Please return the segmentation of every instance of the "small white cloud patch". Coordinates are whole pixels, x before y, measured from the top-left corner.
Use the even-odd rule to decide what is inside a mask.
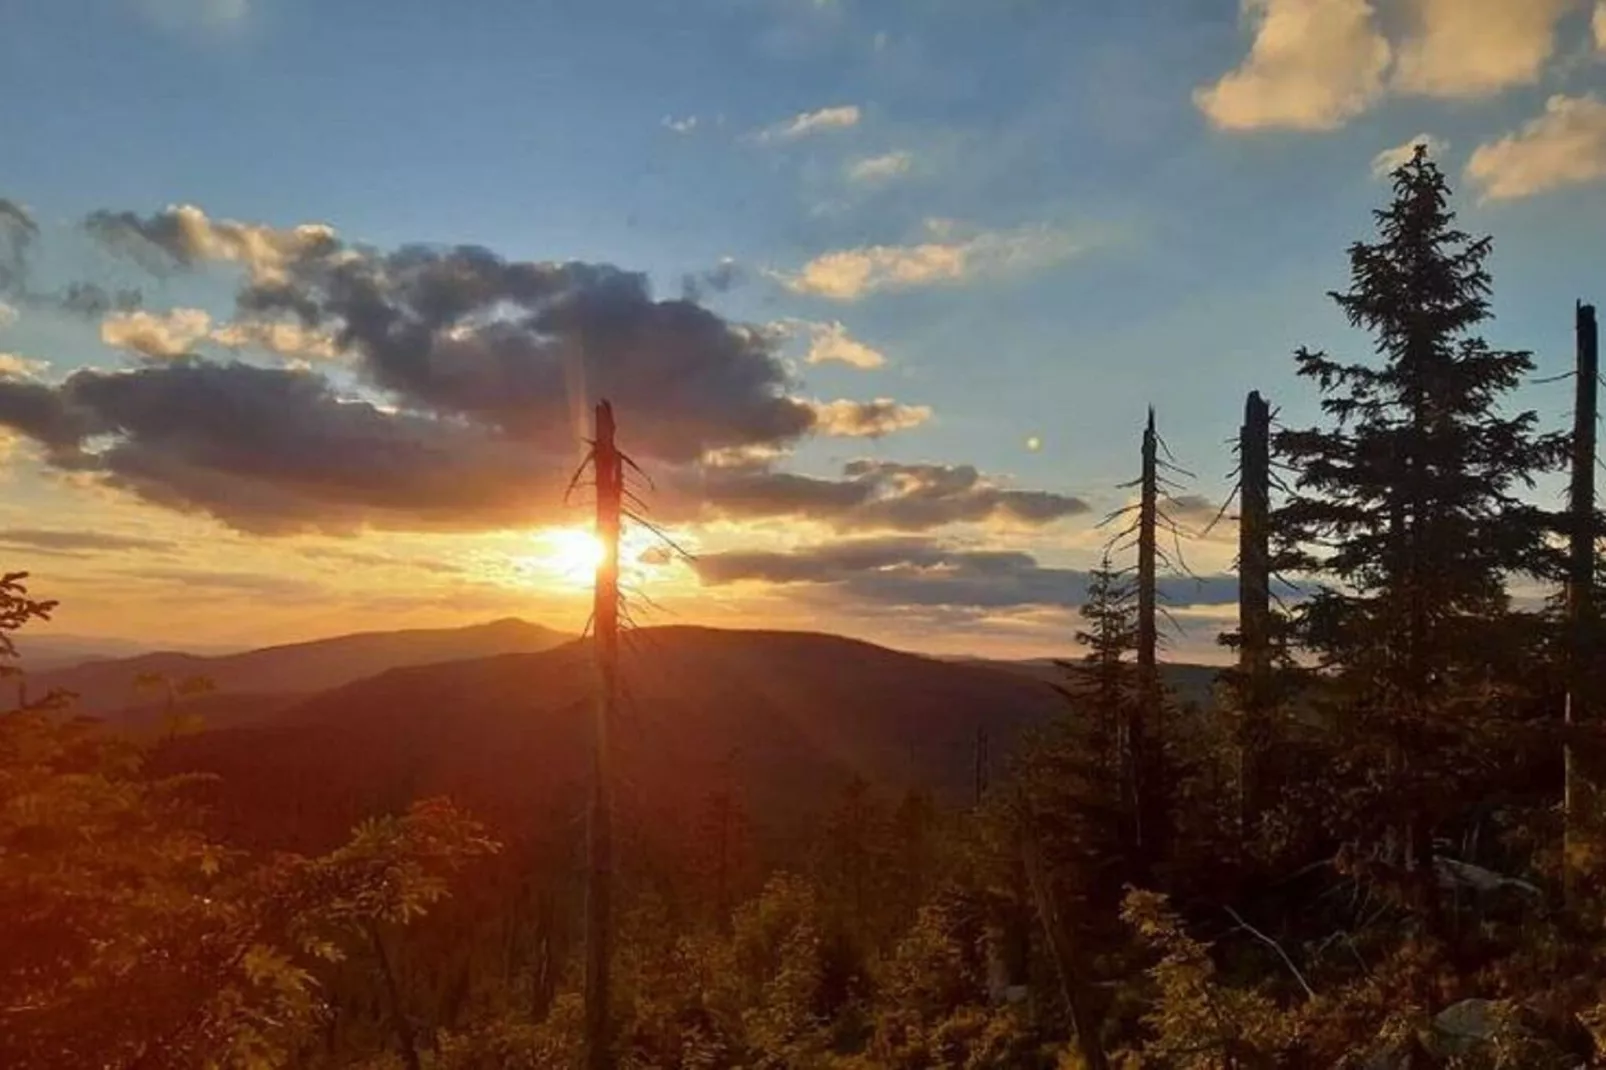
[[[815,416],[815,429],[822,434],[835,437],[879,438],[891,433],[920,426],[929,420],[933,413],[929,406],[903,404],[887,398],[878,398],[872,401],[857,401],[845,399],[811,403]]]
[[[1412,159],[1418,145],[1425,146],[1431,157],[1439,158],[1449,149],[1449,142],[1424,132],[1398,145],[1380,152],[1371,161],[1371,170],[1374,177],[1381,179],[1388,177],[1392,172]]]
[[[847,176],[850,181],[862,184],[869,184],[885,182],[909,173],[913,162],[913,155],[905,151],[893,151],[881,155],[862,158],[851,162],[847,168]]]
[[[1542,114],[1523,125],[1517,132],[1476,148],[1467,165],[1467,176],[1482,188],[1484,199],[1495,200],[1522,198],[1565,187],[1606,180],[1606,103],[1592,95],[1574,97],[1558,94],[1549,98]]]
[[[866,370],[878,368],[886,363],[886,355],[867,344],[850,336],[845,326],[839,320],[827,323],[812,323],[808,325],[811,337],[806,361],[810,364],[839,363]]]
[[[868,246],[825,253],[808,262],[795,273],[778,277],[792,291],[843,301],[854,301],[872,292],[962,282],[1050,266],[1081,252],[1085,244],[1066,232],[1044,225],[1001,231],[982,230],[969,233],[950,221],[928,221],[927,231],[935,240],[916,244]]]
[[[765,129],[758,134],[760,142],[783,142],[796,140],[817,133],[856,126],[861,121],[861,109],[856,105],[840,105],[802,113]]]

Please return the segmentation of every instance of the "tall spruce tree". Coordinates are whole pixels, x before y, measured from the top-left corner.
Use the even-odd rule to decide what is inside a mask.
[[[1560,441],[1537,434],[1533,412],[1506,415],[1500,404],[1533,367],[1529,353],[1493,349],[1474,332],[1491,317],[1490,241],[1456,230],[1447,183],[1422,146],[1393,175],[1393,203],[1374,213],[1380,240],[1350,247],[1351,286],[1331,296],[1354,326],[1372,334],[1378,362],[1346,363],[1303,349],[1297,353],[1298,373],[1319,387],[1326,426],[1278,432],[1273,448],[1296,474],[1293,491],[1274,514],[1275,568],[1301,573],[1320,585],[1291,622],[1297,639],[1334,677],[1348,785],[1348,838],[1407,877],[1405,884],[1431,924],[1437,908],[1431,850],[1434,827],[1476,752],[1478,730],[1499,708],[1491,671],[1513,619],[1505,585],[1514,574],[1542,572],[1547,562],[1542,513],[1516,497],[1537,473],[1558,463]]]
[[[1079,609],[1086,626],[1076,632],[1076,640],[1087,651],[1081,660],[1060,662],[1068,674],[1067,687],[1084,713],[1087,732],[1085,754],[1116,786],[1122,843],[1134,849],[1141,768],[1134,749],[1133,722],[1139,713],[1140,690],[1134,654],[1138,640],[1137,594],[1129,571],[1114,568],[1107,549],[1098,567],[1090,573],[1087,600]]]

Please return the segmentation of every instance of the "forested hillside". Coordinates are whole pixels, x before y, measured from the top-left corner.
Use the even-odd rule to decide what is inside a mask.
[[[1354,357],[1299,350],[1297,371],[1322,404],[1316,427],[1270,425],[1264,502],[1246,460],[1243,617],[1209,707],[1187,708],[1153,667],[1155,606],[1117,547],[1098,574],[1053,688],[1033,674],[917,658],[829,637],[648,628],[624,654],[624,716],[608,746],[620,781],[610,1063],[621,1067],[867,1070],[1581,1067],[1606,1060],[1606,846],[1597,792],[1606,644],[1595,609],[1598,521],[1592,496],[1556,512],[1534,503],[1533,481],[1579,460],[1578,439],[1508,405],[1533,360],[1485,343],[1491,242],[1457,231],[1445,179],[1421,149],[1393,173],[1393,199],[1349,253],[1350,285],[1332,296],[1352,323]],[[549,651],[398,670],[328,692],[262,722],[135,746],[40,695],[0,720],[0,1064],[22,1067],[570,1068],[582,1050],[579,813],[590,647],[576,643]],[[5,584],[4,635],[49,612],[45,577]],[[1300,591],[1283,605],[1263,599],[1277,575]]]

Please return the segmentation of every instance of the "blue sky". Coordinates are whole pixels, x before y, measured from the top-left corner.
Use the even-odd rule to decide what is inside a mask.
[[[1043,569],[1085,569],[1099,539],[1090,522],[1121,502],[1147,404],[1202,495],[1220,501],[1244,391],[1262,389],[1293,423],[1313,415],[1315,396],[1292,378],[1291,350],[1304,343],[1360,357],[1368,343],[1345,328],[1323,293],[1346,284],[1345,250],[1387,194],[1373,159],[1426,134],[1458,193],[1464,226],[1496,237],[1494,342],[1536,350],[1542,375],[1567,369],[1574,298],[1594,299],[1606,195],[1606,106],[1590,6],[1574,0],[1180,0],[1095,4],[1025,0],[736,0],[335,4],[297,0],[62,0],[0,5],[1,193],[36,219],[35,290],[83,279],[142,288],[150,315],[200,308],[214,326],[231,320],[241,258],[154,277],[86,237],[78,222],[97,209],[151,216],[174,204],[267,229],[326,223],[345,241],[387,251],[413,242],[484,245],[512,261],[593,261],[648,274],[658,299],[678,297],[684,277],[733,263],[735,286],[701,286],[701,300],[732,323],[771,324],[793,369],[786,389],[817,400],[889,398],[906,407],[888,435],[806,433],[771,467],[830,479],[852,460],[973,466],[998,485],[1081,499],[1091,509],[1024,526],[977,520],[889,532],[867,522],[816,531],[794,515],[685,525],[712,552],[901,537],[1032,554]],[[231,522],[205,503],[50,468],[23,442],[11,454],[13,548],[55,570],[83,609],[76,629],[109,632],[145,619],[117,608],[184,583],[183,570],[167,568],[167,587],[102,553],[67,556],[40,531],[131,530],[172,545],[240,546],[203,571],[229,590],[287,573],[287,550],[327,538],[392,556],[394,569],[365,581],[313,571],[272,617],[270,638],[394,618],[444,620],[449,590],[403,604],[384,595],[411,554],[496,556],[503,527],[445,538],[401,523],[268,536]],[[1063,643],[1068,605],[1000,597],[997,605],[877,602],[838,576],[828,584],[714,587],[682,577],[676,609],[693,619],[814,623],[913,646],[1042,652]],[[16,299],[0,351],[49,363],[52,383],[80,365],[123,371],[173,356],[103,343],[105,325]],[[837,340],[873,349],[879,366],[805,360],[812,342]],[[500,581],[471,611],[522,611],[533,595]],[[1534,387],[1525,400],[1553,421],[1565,416],[1567,386]],[[574,616],[579,600],[556,584],[525,615]],[[217,630],[200,611],[160,618],[178,641]],[[382,402],[362,373],[313,361],[314,373]],[[1231,547],[1217,537],[1190,556],[1203,572],[1227,569]],[[242,359],[281,368],[286,355],[247,345]],[[115,599],[103,592],[116,568],[134,585]],[[186,339],[208,361],[228,358],[203,337]]]

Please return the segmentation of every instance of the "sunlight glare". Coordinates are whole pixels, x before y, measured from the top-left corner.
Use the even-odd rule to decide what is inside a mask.
[[[583,586],[591,584],[604,557],[603,546],[592,531],[580,529],[552,529],[540,533],[536,540],[543,546],[536,558],[547,572],[566,583]]]

